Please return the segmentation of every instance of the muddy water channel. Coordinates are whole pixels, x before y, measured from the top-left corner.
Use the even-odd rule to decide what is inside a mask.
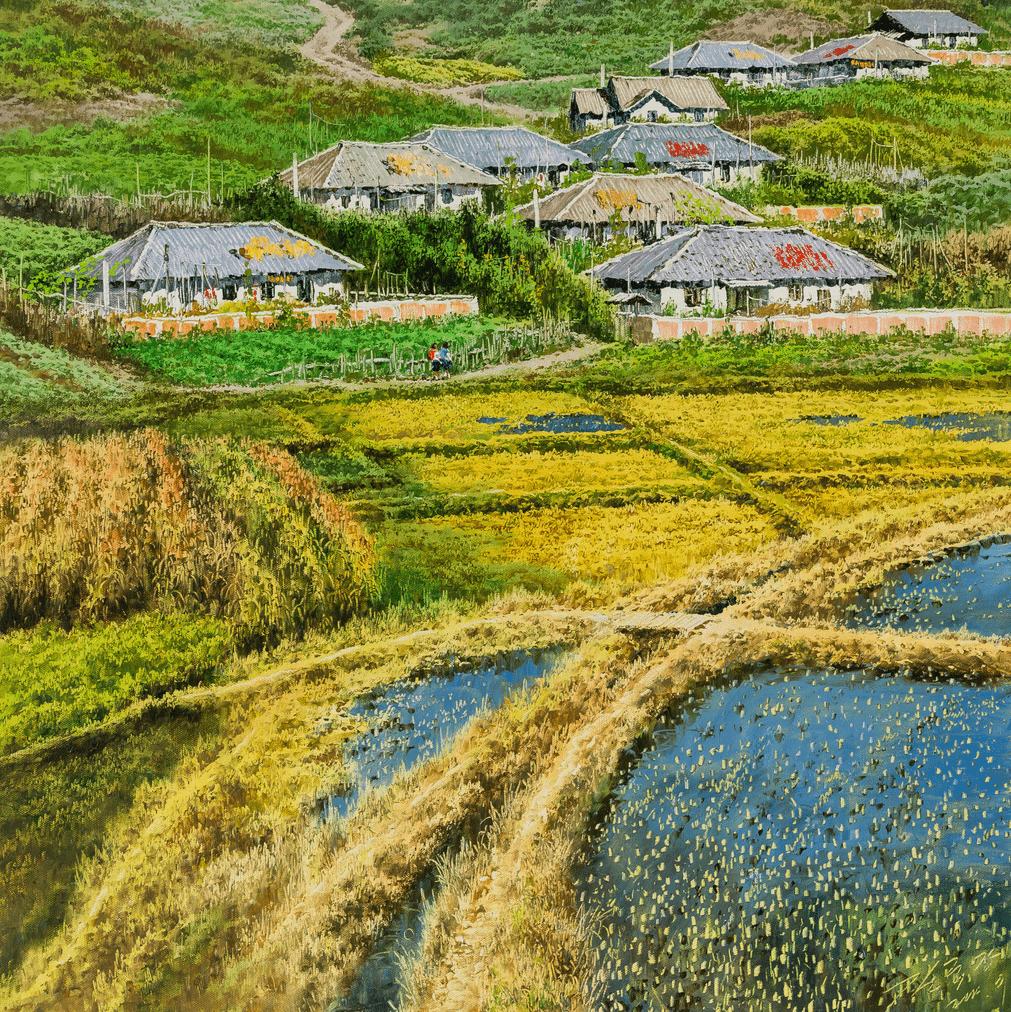
[[[995,411],[993,412],[947,412],[938,414],[912,415],[890,420],[883,424],[898,425],[909,428],[925,428],[938,432],[952,432],[960,441],[978,441],[982,440],[1003,441],[1011,441],[1011,412]]]
[[[1011,930],[1011,836],[1008,780],[1011,775],[1011,686],[974,687],[837,671],[790,672],[767,670],[736,684],[719,687],[655,734],[611,799],[590,837],[577,884],[584,907],[600,921],[595,1007],[622,1009],[992,1009],[1008,1007]]]
[[[1011,540],[998,539],[991,542],[958,549],[929,561],[919,562],[890,574],[881,586],[857,597],[847,610],[846,624],[856,628],[886,628],[931,633],[962,630],[986,636],[1011,636]]]
[[[462,662],[449,665],[444,673],[437,673],[421,679],[396,682],[359,699],[346,713],[367,722],[368,728],[345,744],[345,758],[353,772],[347,790],[331,797],[325,805],[324,817],[343,816],[355,809],[365,791],[387,786],[396,774],[432,757],[479,711],[497,708],[512,692],[545,676],[561,657],[561,649],[510,652],[477,664]]]

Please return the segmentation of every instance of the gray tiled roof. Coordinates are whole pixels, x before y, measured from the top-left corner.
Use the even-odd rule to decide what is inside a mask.
[[[807,280],[864,282],[888,278],[892,272],[862,255],[798,227],[784,228],[721,226],[697,226],[648,247],[622,255],[592,269],[589,273],[600,281],[684,285],[743,282],[797,282]]]
[[[673,52],[673,73],[689,71],[701,72],[767,70],[791,67],[794,63],[791,59],[762,46],[749,42],[701,40]],[[661,72],[667,72],[671,62],[669,55],[651,65],[651,69]]]
[[[190,277],[205,272],[208,277],[240,277],[249,269],[254,275],[292,272],[333,271],[345,272],[362,269],[362,265],[276,222],[207,223],[150,222],[131,235],[111,245],[87,261],[78,276],[97,278],[101,276],[101,261],[108,262],[114,278],[119,279],[125,266],[130,282],[152,282],[164,277],[167,248],[169,275]]]
[[[542,169],[587,164],[589,160],[582,152],[523,127],[510,126],[506,127],[436,127],[414,136],[411,141],[428,143],[433,147],[466,163],[487,171],[503,169],[510,160],[519,169]]]
[[[597,165],[613,162],[622,165],[633,165],[640,151],[650,165],[674,169],[711,165],[715,159],[716,164],[740,164],[745,165],[778,161],[781,157],[758,144],[752,144],[712,124],[683,124],[629,123],[596,133],[576,141],[573,146],[587,153]]]
[[[830,40],[815,48],[793,57],[797,64],[826,64],[842,60],[876,61],[880,63],[897,62],[905,62],[930,64],[934,62],[930,56],[895,39],[876,33],[867,35]]]
[[[893,23],[905,31],[915,35],[977,35],[986,34],[986,30],[967,19],[949,10],[919,9],[921,10],[885,10],[874,24],[875,29],[881,27],[888,23]]]
[[[687,215],[700,211],[711,220],[755,223],[761,219],[736,203],[695,183],[681,175],[637,175],[617,173],[596,173],[592,178],[555,191],[539,200],[539,215],[541,222],[573,223],[583,225],[605,222],[618,209],[622,220],[644,223],[656,221],[658,216],[665,222],[684,222]],[[535,216],[532,202],[514,209],[515,214],[527,220],[533,220]]]
[[[299,164],[299,188],[349,190],[357,188],[379,188],[392,191],[410,191],[432,186],[436,182],[444,185],[499,186],[499,181],[481,170],[427,144],[409,141],[386,143],[376,143],[343,141]],[[290,185],[293,171],[289,168],[279,174],[280,181]]]

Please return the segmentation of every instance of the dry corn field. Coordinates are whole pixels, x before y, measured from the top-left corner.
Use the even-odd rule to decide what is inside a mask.
[[[1005,490],[1011,444],[1011,401],[992,389],[904,389],[630,396],[509,384],[370,394],[315,391],[205,406],[132,434],[12,442],[0,448],[0,642],[3,799],[0,1005],[14,1009],[653,1010],[991,1010],[1011,1007],[1011,650],[1011,502]]]

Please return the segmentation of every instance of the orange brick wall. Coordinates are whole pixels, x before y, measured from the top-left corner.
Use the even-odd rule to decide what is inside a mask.
[[[248,313],[217,313],[188,317],[126,317],[119,320],[119,326],[141,338],[183,336],[195,331],[229,330],[238,331],[268,327],[274,323],[275,317],[273,312]],[[350,320],[353,325],[375,320],[388,322],[419,320],[457,315],[470,316],[479,313],[477,298],[465,296],[448,296],[443,298],[425,298],[378,301],[352,304],[349,309]],[[338,325],[339,315],[336,307],[298,307],[294,314],[307,317],[312,329]]]
[[[961,62],[969,62],[976,67],[1011,67],[1011,52],[994,52],[963,50],[927,50],[928,54],[937,61],[947,64],[955,64]]]
[[[767,214],[791,217],[804,224],[813,224],[825,221],[838,221],[849,217],[857,224],[884,219],[884,213],[882,205],[856,205],[849,207],[840,205],[802,206],[777,205],[766,208]]]
[[[811,336],[842,331],[853,334],[878,335],[902,328],[928,335],[937,334],[952,326],[960,334],[1011,335],[1011,311],[958,310],[869,311],[850,313],[827,313],[805,316],[740,317],[725,319],[642,316],[632,318],[632,336],[642,342],[674,340],[690,335],[711,339],[728,330],[743,335],[758,333],[768,324],[778,331]]]

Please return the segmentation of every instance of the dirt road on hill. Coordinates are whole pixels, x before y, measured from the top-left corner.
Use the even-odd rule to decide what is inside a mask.
[[[410,90],[416,93],[438,95],[465,105],[480,107],[494,115],[522,121],[537,118],[535,113],[518,105],[485,101],[484,90],[488,85],[471,85],[455,87],[438,87],[381,75],[358,55],[349,39],[354,27],[354,18],[350,13],[323,0],[307,0],[324,17],[324,23],[317,33],[300,47],[301,55],[334,75],[355,83],[370,83],[389,88]]]

